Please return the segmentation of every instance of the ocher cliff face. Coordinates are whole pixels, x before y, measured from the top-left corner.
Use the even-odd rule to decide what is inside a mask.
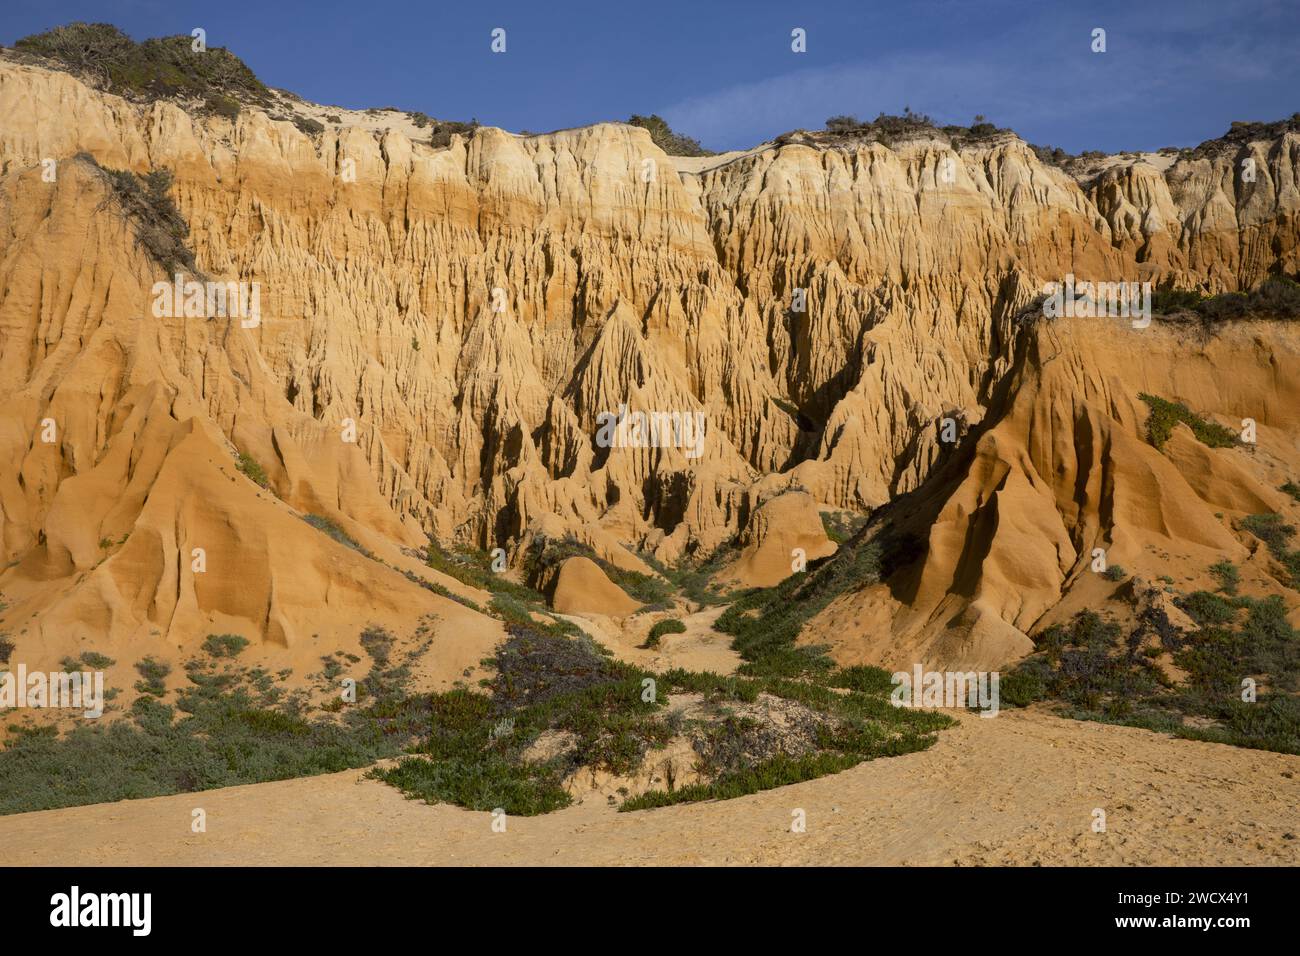
[[[292,645],[326,606],[348,621],[368,608],[470,614],[309,529],[292,511],[326,515],[397,568],[428,533],[512,549],[538,528],[645,549],[670,562],[733,538],[763,498],[792,483],[831,507],[866,510],[919,487],[940,462],[939,419],[979,424],[1018,368],[1014,314],[1066,273],[1101,281],[1150,279],[1216,291],[1249,286],[1273,267],[1297,269],[1300,136],[1257,145],[1257,181],[1241,184],[1238,155],[1178,162],[1163,172],[1145,162],[1119,162],[1084,188],[1012,137],[957,151],[935,141],[836,149],[787,144],[703,162],[666,157],[643,130],[614,124],[523,138],[487,127],[437,150],[402,135],[334,125],[314,137],[248,108],[235,120],[193,117],[168,101],[137,107],[64,74],[0,60],[0,326],[3,588],[52,635],[81,628],[188,636],[218,619]],[[167,275],[140,247],[99,171],[79,151],[108,168],[171,168],[198,266],[209,278],[259,283],[262,321],[253,329],[228,319],[154,318],[151,285]],[[698,460],[678,448],[599,448],[594,440],[602,412],[629,410],[704,412],[708,435]],[[973,598],[942,563],[929,568],[919,591]],[[237,451],[262,465],[271,490],[261,490],[234,471]],[[1021,633],[1036,615],[994,601],[991,614]],[[206,573],[187,571],[194,546],[209,554]],[[57,162],[54,182],[41,177],[47,158]],[[58,437],[41,440],[47,418]],[[1136,434],[1136,412],[1120,418]]]

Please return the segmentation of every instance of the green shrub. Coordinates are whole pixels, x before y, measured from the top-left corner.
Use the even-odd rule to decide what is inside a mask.
[[[269,478],[259,463],[248,454],[242,452],[238,456],[236,466],[238,471],[263,488],[267,488],[269,484]]]
[[[400,753],[429,722],[429,696],[408,694],[410,656],[400,667],[373,666],[357,687],[362,704],[349,705],[313,718],[305,714],[300,695],[288,695],[263,668],[242,668],[231,660],[203,657],[186,662],[187,685],[177,689],[175,706],[161,703],[168,666],[148,658],[136,664],[145,690],[122,720],[87,722],[60,736],[53,728],[17,731],[0,751],[0,814],[157,796],[326,773],[365,766]]]
[[[215,94],[205,99],[204,108],[209,112],[233,120],[237,118],[241,110],[240,102],[232,97],[221,94]]]
[[[1248,292],[1228,292],[1208,297],[1192,290],[1158,289],[1152,295],[1152,311],[1158,314],[1193,313],[1206,323],[1240,320],[1254,315],[1267,316],[1280,319],[1292,319],[1300,317],[1300,283],[1281,275],[1267,277],[1257,288]]]
[[[1159,450],[1171,436],[1175,423],[1182,422],[1187,424],[1200,442],[1210,447],[1230,447],[1237,444],[1238,438],[1235,432],[1216,423],[1210,422],[1196,415],[1182,403],[1171,402],[1142,392],[1138,397],[1149,406],[1150,411],[1147,423],[1148,442]]]
[[[1031,671],[1018,669],[1000,676],[999,689],[999,701],[1001,705],[1024,707],[1044,698],[1047,692],[1046,684],[1040,675]]]
[[[432,539],[425,555],[427,565],[471,587],[513,597],[519,602],[543,605],[546,599],[534,589],[510,580],[504,573],[492,570],[492,559],[488,554],[476,549],[461,547],[448,551]]]
[[[843,544],[850,539],[866,524],[867,517],[843,511],[820,511],[820,515],[823,527],[828,538],[837,545]]]
[[[729,699],[753,701],[763,692],[795,701],[827,719],[816,734],[816,748],[806,753],[789,753],[782,750],[758,760],[746,757],[735,745],[736,738],[756,732],[761,739],[765,729],[746,721],[730,720],[713,729],[714,742],[723,744],[721,751],[714,752],[707,741],[694,744],[704,766],[721,769],[714,779],[675,789],[651,791],[625,801],[619,810],[632,811],[702,800],[733,798],[842,771],[869,759],[915,752],[933,745],[935,732],[952,725],[952,718],[938,713],[892,706],[888,700],[891,687],[888,673],[875,668],[852,668],[814,681],[793,681],[778,677],[751,679],[686,674],[676,671],[662,675],[662,682],[673,690],[720,695],[722,703]],[[829,686],[849,687],[848,694],[833,693]]]
[[[527,602],[512,593],[495,593],[489,604],[488,610],[507,624],[537,630],[556,635],[581,635],[581,629],[573,623],[554,616],[544,606]]]
[[[192,271],[196,269],[194,254],[185,243],[190,229],[170,195],[173,179],[171,171],[165,168],[152,170],[142,176],[129,171],[102,168],[89,154],[79,153],[76,158],[86,162],[105,177],[111,193],[134,228],[135,238],[150,256],[170,274],[183,268]]]
[[[1240,580],[1240,574],[1235,564],[1225,559],[1215,563],[1209,569],[1210,573],[1219,581],[1220,589],[1230,595],[1235,594]]]
[[[806,574],[791,576],[773,588],[752,590],[744,593],[721,614],[714,624],[715,629],[733,636],[733,646],[747,662],[739,669],[746,675],[790,676],[828,670],[832,664],[820,648],[796,646],[796,639],[804,624],[850,587],[859,587],[883,579],[886,562],[905,560],[899,556],[910,552],[910,543],[900,536],[864,543],[810,565]]]
[[[360,635],[360,644],[377,664],[383,665],[388,663],[394,643],[394,637],[383,628],[371,626],[366,628]]]
[[[248,639],[236,634],[209,634],[202,643],[202,649],[212,656],[218,658],[232,658],[239,655],[249,643]]]
[[[686,632],[686,626],[681,620],[674,618],[668,618],[655,623],[651,628],[645,641],[641,646],[648,649],[659,646],[661,637],[666,634],[681,633]]]
[[[525,571],[531,580],[539,580],[548,569],[555,567],[572,557],[579,556],[587,558],[599,566],[609,579],[631,597],[643,605],[642,610],[666,610],[672,607],[674,588],[671,582],[655,575],[648,575],[624,569],[601,557],[571,534],[560,540],[535,538],[525,561]]]
[[[1285,523],[1281,515],[1274,513],[1251,515],[1241,521],[1242,527],[1264,542],[1275,559],[1285,567],[1291,579],[1290,584],[1294,586],[1300,585],[1300,551],[1294,551],[1289,548],[1289,542],[1295,531],[1294,526]]]
[[[641,127],[649,131],[652,141],[664,152],[669,155],[688,156],[706,156],[715,155],[710,151],[702,148],[697,140],[674,132],[665,120],[656,114],[645,116],[634,114],[627,121],[628,125]]]
[[[1295,500],[1300,501],[1300,485],[1293,481],[1287,481],[1278,489],[1290,496]]]
[[[839,674],[839,684],[850,689],[844,695],[813,684],[776,679],[751,679],[677,670],[656,676],[659,692],[651,702],[642,698],[647,672],[611,659],[590,642],[514,626],[493,660],[497,671],[489,683],[491,697],[461,689],[433,696],[427,734],[400,765],[371,773],[417,799],[451,802],[483,811],[500,808],[513,815],[545,813],[570,803],[561,781],[579,766],[625,775],[640,766],[649,750],[663,747],[679,733],[688,735],[713,779],[704,785],[673,790],[653,793],[624,802],[625,810],[699,799],[725,798],[835,772],[871,758],[919,750],[933,743],[935,732],[952,724],[947,716],[889,706],[887,677],[883,687],[874,669],[858,668]],[[808,738],[814,749],[808,753],[785,754],[783,739],[755,721],[728,716],[732,703],[753,703],[763,693],[797,702],[822,721]],[[669,693],[699,693],[717,708],[718,719],[704,727],[663,719]],[[569,747],[549,759],[528,761],[523,756],[542,733],[567,734]]]
[[[1197,591],[1175,600],[1175,604],[1186,613],[1201,627],[1223,624],[1234,620],[1237,614],[1238,607],[1234,602],[1219,595],[1204,591]]]
[[[699,561],[684,560],[673,568],[668,567],[648,553],[640,553],[640,558],[666,580],[671,582],[685,598],[703,606],[726,604],[729,599],[720,586],[712,580],[719,570],[729,563],[735,556],[734,542],[723,542],[711,554]]]
[[[468,123],[452,121],[441,121],[434,123],[429,143],[433,148],[444,148],[450,145],[453,135],[471,136],[475,130],[480,126],[476,119]]]
[[[827,685],[875,695],[889,695],[894,688],[891,672],[878,667],[867,665],[856,665],[838,670],[828,678]]]
[[[905,139],[920,134],[934,134],[939,130],[930,116],[912,111],[906,106],[902,116],[881,112],[874,120],[863,121],[852,115],[842,114],[828,118],[825,124],[828,132],[866,142],[879,142],[888,146],[901,139]],[[970,134],[968,129],[960,127],[949,127],[955,134]]]
[[[166,694],[165,678],[172,672],[170,665],[155,660],[151,657],[147,657],[135,664],[135,668],[143,679],[135,684],[135,689],[140,693],[160,698]]]
[[[1135,726],[1184,737],[1289,753],[1300,753],[1300,711],[1292,695],[1300,684],[1300,635],[1287,621],[1285,604],[1276,594],[1266,599],[1230,598],[1200,590],[1175,601],[1197,624],[1190,634],[1173,628],[1164,612],[1151,607],[1142,614],[1137,628],[1125,636],[1119,626],[1089,611],[1039,634],[1036,652],[1000,678],[1000,703],[1020,707],[1037,700],[1056,700],[1063,716]],[[1251,704],[1240,700],[1242,681],[1246,675],[1264,675],[1264,683],[1272,687]],[[1172,651],[1173,662],[1186,676],[1176,685],[1154,662],[1163,649]],[[1143,648],[1145,639],[1157,635],[1161,646]]]
[[[237,96],[246,101],[269,102],[269,91],[238,57],[221,47],[210,47],[199,53],[192,49],[193,37],[184,35],[150,39],[137,43],[113,25],[75,22],[17,40],[13,46],[19,51],[49,58],[65,69],[83,76],[117,94],[148,99],[179,95],[205,98],[217,93]]]

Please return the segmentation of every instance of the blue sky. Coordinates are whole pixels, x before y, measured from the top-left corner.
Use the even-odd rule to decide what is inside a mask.
[[[318,0],[311,2],[253,0],[2,0],[0,42],[11,44],[16,38],[73,20],[111,21],[137,39],[205,28],[210,46],[226,46],[242,57],[264,81],[320,102],[355,107],[392,105],[450,119],[470,119],[515,130],[543,131],[658,111],[677,129],[716,149],[748,146],[794,128],[817,128],[833,113],[901,112],[906,104],[943,122],[969,123],[976,112],[1034,142],[1079,151],[1189,146],[1222,133],[1232,120],[1278,119],[1300,110],[1300,0],[944,0],[797,2],[681,0],[496,3],[489,0]],[[796,26],[807,31],[807,53],[792,53],[790,33]],[[506,53],[492,54],[490,32],[497,26],[506,29]],[[1106,53],[1091,52],[1091,32],[1106,29]]]

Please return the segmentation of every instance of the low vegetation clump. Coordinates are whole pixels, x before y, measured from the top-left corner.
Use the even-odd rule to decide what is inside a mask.
[[[664,152],[669,155],[688,156],[693,157],[715,155],[712,151],[703,148],[697,140],[674,132],[666,121],[656,114],[645,116],[634,114],[627,121],[628,125],[638,126],[649,131],[652,141]]]
[[[867,142],[879,142],[885,145],[921,134],[938,133],[938,128],[934,121],[926,114],[914,112],[906,106],[902,115],[888,114],[882,111],[874,120],[862,120],[851,114],[838,114],[827,119],[825,125],[827,132]]]
[[[192,272],[196,269],[194,253],[185,245],[190,228],[170,195],[173,179],[171,171],[165,168],[152,170],[142,175],[126,170],[103,169],[89,153],[78,153],[76,158],[87,163],[106,177],[111,193],[134,228],[136,239],[149,255],[170,274],[183,268]]]
[[[1207,296],[1193,290],[1182,290],[1170,288],[1156,289],[1152,296],[1152,312],[1163,315],[1193,315],[1206,324],[1244,319],[1251,317],[1269,317],[1288,320],[1300,318],[1300,283],[1282,274],[1265,278],[1254,290],[1246,292],[1227,292],[1211,296]]]
[[[953,724],[951,718],[943,714],[893,706],[889,699],[892,685],[887,671],[858,667],[849,672],[825,673],[820,679],[790,680],[778,677],[742,678],[672,671],[660,679],[669,691],[705,694],[705,713],[684,728],[697,756],[696,766],[705,779],[686,785],[648,791],[626,800],[619,809],[629,811],[703,800],[728,799],[840,772],[867,760],[925,750],[937,739],[935,733]],[[772,708],[783,711],[779,727],[768,716]],[[871,679],[861,679],[865,669],[873,672]]]
[[[823,527],[828,538],[837,545],[842,545],[857,534],[866,523],[867,519],[865,516],[843,511],[821,511],[820,515]]]
[[[500,619],[508,625],[535,629],[547,633],[559,636],[569,635],[574,636],[583,634],[581,628],[569,621],[556,616],[543,604],[526,601],[512,594],[499,593],[494,595],[489,604],[487,611]]]
[[[504,573],[492,570],[491,558],[480,550],[469,548],[456,548],[450,551],[445,550],[433,540],[423,556],[427,565],[469,586],[489,591],[492,595],[486,607],[451,591],[440,584],[425,579],[410,571],[401,572],[413,583],[478,612],[495,616],[508,625],[527,627],[558,635],[575,635],[583,632],[576,625],[555,615],[547,606],[544,596],[532,588],[508,579]]]
[[[1150,411],[1147,422],[1147,436],[1149,443],[1160,450],[1171,436],[1175,425],[1179,422],[1186,424],[1201,443],[1214,448],[1232,447],[1238,443],[1238,436],[1234,431],[1195,414],[1185,405],[1141,392],[1138,397],[1149,406]]]
[[[137,664],[143,691],[126,715],[80,725],[61,735],[52,727],[11,727],[14,733],[0,754],[0,815],[179,793],[325,773],[365,766],[399,752],[429,720],[429,698],[408,694],[408,663],[393,667],[375,662],[357,686],[357,704],[334,709],[338,713],[311,713],[300,694],[289,695],[280,684],[288,675],[239,666],[228,657],[206,656],[185,663],[186,685],[176,691],[173,703],[165,703],[168,666],[148,658]]]
[[[806,572],[792,575],[773,588],[746,590],[719,617],[713,628],[733,636],[733,647],[746,660],[739,672],[755,676],[784,676],[813,675],[830,670],[833,664],[820,647],[795,645],[804,624],[850,588],[859,588],[887,578],[894,570],[912,561],[925,546],[915,537],[886,530],[852,548],[842,548],[832,556],[809,564]]]
[[[1285,605],[1277,595],[1263,599],[1235,596],[1221,588],[1219,592],[1198,591],[1177,599],[1176,603],[1197,624],[1189,633],[1174,627],[1162,611],[1150,607],[1130,632],[1091,611],[1084,611],[1067,624],[1051,627],[1038,638],[1036,652],[1002,677],[1000,691],[1003,705],[1022,706],[1041,700],[1056,701],[1064,716],[1135,726],[1182,737],[1295,754],[1300,751],[1300,634],[1287,622]],[[1166,654],[1185,676],[1177,679],[1155,660]]]
[[[326,516],[315,514],[306,514],[301,516],[306,523],[335,541],[367,557],[374,558],[373,554],[357,542],[349,535],[334,521]]]
[[[249,101],[268,102],[271,92],[239,58],[222,47],[210,47],[198,52],[193,49],[194,36],[182,35],[150,39],[137,43],[112,24],[75,22],[17,40],[13,47],[22,53],[43,57],[107,90],[122,96],[148,100],[173,96],[195,97],[207,100],[223,95]]]
[[[65,671],[75,671],[83,669],[102,670],[112,666],[115,662],[112,658],[94,651],[87,651],[82,653],[76,658],[66,657],[61,661],[61,665]]]
[[[585,557],[598,565],[610,580],[643,606],[642,610],[666,610],[672,608],[674,591],[673,583],[656,575],[649,575],[624,569],[596,554],[591,548],[570,535],[558,540],[539,537],[535,539],[525,560],[525,573],[531,581],[541,580],[547,571],[574,557]]]
[[[1224,559],[1210,566],[1209,571],[1218,581],[1220,585],[1220,590],[1229,595],[1235,595],[1240,581],[1240,571],[1231,561]]]
[[[731,599],[722,586],[713,581],[713,577],[727,564],[735,558],[736,550],[734,540],[720,545],[709,555],[700,560],[684,560],[675,567],[669,567],[647,552],[640,552],[639,557],[659,575],[672,583],[681,595],[690,601],[702,606],[725,604]]]
[[[1096,158],[1100,158],[1103,154],[1098,151],[1090,151],[1080,155],[1072,154],[1062,148],[1045,145],[1028,144],[1030,148],[1041,163],[1068,170],[1076,161]]]
[[[252,456],[242,452],[237,455],[236,467],[239,472],[263,488],[269,487],[269,479],[261,465]]]
[[[203,650],[215,658],[232,658],[238,656],[249,643],[248,639],[236,634],[211,634],[206,637],[202,644]]]
[[[372,771],[372,775],[399,788],[408,796],[480,810],[501,809],[511,815],[535,815],[567,806],[571,800],[561,784],[566,773],[582,765],[624,774],[636,766],[650,745],[667,743],[667,728],[655,718],[663,703],[643,700],[641,671],[606,657],[589,639],[544,633],[521,626],[511,626],[510,635],[495,656],[496,675],[487,683],[492,696],[460,688],[432,697],[430,733],[411,748],[412,755],[390,769]],[[537,761],[526,759],[526,751],[545,731],[563,734],[574,743],[561,754]]]
[[[682,633],[686,632],[686,625],[678,618],[668,618],[657,622],[652,626],[642,647],[647,649],[659,646],[662,636],[669,634]]]
[[[691,741],[699,783],[675,788],[670,772],[666,788],[632,796],[621,807],[627,810],[739,795],[843,770],[866,759],[924,749],[951,720],[941,715],[891,707],[888,701],[889,675],[871,682],[870,689],[842,694],[821,685],[775,679],[750,679],[677,671],[657,676],[612,659],[589,639],[539,633],[514,626],[495,658],[496,676],[485,682],[490,695],[461,688],[433,697],[430,731],[396,767],[371,772],[412,797],[516,815],[543,814],[570,804],[565,779],[583,767],[625,777],[641,766],[648,755],[680,736]],[[783,729],[749,715],[757,705],[784,709]],[[699,695],[703,700],[689,710],[673,709],[671,694]]]
[[[1290,540],[1295,533],[1295,527],[1286,523],[1280,514],[1273,513],[1251,515],[1242,520],[1241,526],[1266,544],[1270,553],[1287,571],[1291,579],[1288,583],[1293,587],[1300,587],[1300,551],[1292,550],[1289,545]]]
[[[1193,149],[1185,152],[1190,157],[1211,157],[1226,152],[1238,152],[1253,142],[1279,138],[1289,132],[1300,132],[1300,111],[1284,119],[1271,122],[1245,121],[1232,121],[1229,129],[1223,136],[1203,142]]]
[[[1288,481],[1281,485],[1279,490],[1287,494],[1296,501],[1300,501],[1300,485],[1293,481]]]
[[[135,668],[142,678],[135,684],[135,688],[138,693],[156,698],[161,698],[165,696],[166,690],[165,680],[171,671],[170,665],[156,660],[151,657],[146,657],[135,664]]]
[[[434,148],[444,148],[450,145],[452,136],[456,135],[469,136],[481,125],[474,119],[467,123],[454,121],[440,121],[433,123],[429,144]]]
[[[506,576],[504,571],[493,570],[491,556],[478,549],[459,547],[448,550],[432,540],[425,554],[425,563],[430,567],[471,587],[513,597],[524,602],[543,604],[545,599],[539,592],[525,585],[517,583]]]

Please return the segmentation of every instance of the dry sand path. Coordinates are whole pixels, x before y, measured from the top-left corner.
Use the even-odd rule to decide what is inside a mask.
[[[1300,855],[1300,757],[1173,739],[1136,729],[1066,721],[1040,712],[1011,711],[989,720],[966,714],[927,752],[871,762],[844,773],[731,801],[691,805],[627,814],[587,803],[545,817],[509,819],[506,833],[492,833],[489,814],[409,801],[384,784],[362,779],[359,771],[185,795],[0,817],[0,843],[6,864],[302,865],[437,864],[1298,864]],[[190,833],[191,809],[207,812],[207,833]],[[807,832],[789,833],[794,808],[806,811]],[[1092,832],[1093,808],[1106,810],[1106,833]]]

